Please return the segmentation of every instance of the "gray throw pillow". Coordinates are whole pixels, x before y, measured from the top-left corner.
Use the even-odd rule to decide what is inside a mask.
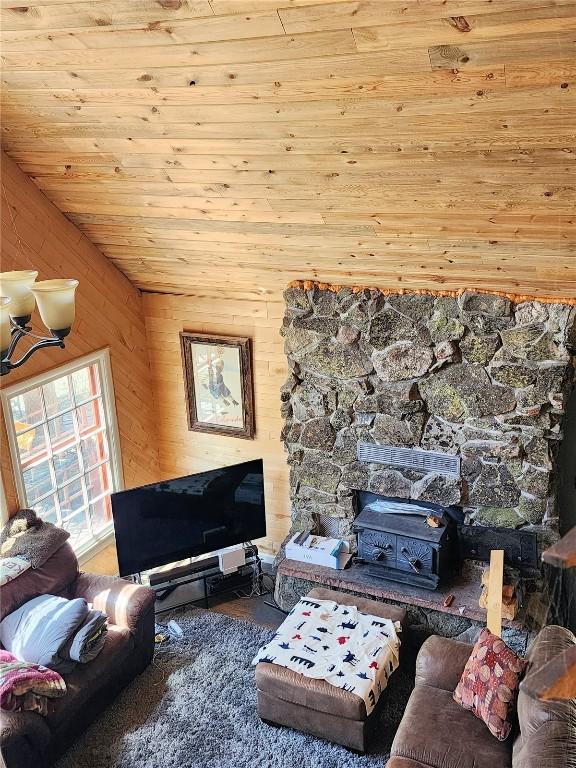
[[[49,667],[58,663],[58,652],[87,616],[89,610],[87,602],[82,598],[70,600],[52,595],[41,595],[27,602],[18,609],[7,616],[0,623],[0,642],[4,648],[21,660]]]

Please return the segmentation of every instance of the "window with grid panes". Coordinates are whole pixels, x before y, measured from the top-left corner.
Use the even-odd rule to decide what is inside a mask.
[[[109,533],[112,528],[110,493],[121,488],[121,473],[117,451],[118,442],[108,354],[104,352],[92,355],[27,382],[22,382],[4,391],[3,400],[14,468],[21,506],[34,509],[41,518],[69,530],[71,543],[77,552],[87,551],[96,541]]]

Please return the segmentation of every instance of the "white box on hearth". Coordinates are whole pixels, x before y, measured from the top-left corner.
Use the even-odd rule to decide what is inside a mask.
[[[345,568],[352,556],[350,552],[350,543],[340,539],[323,537],[310,534],[302,544],[296,544],[295,540],[300,534],[296,533],[285,546],[286,558],[340,570]]]

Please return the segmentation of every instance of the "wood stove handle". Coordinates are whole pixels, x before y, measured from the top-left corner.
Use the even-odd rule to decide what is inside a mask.
[[[393,548],[392,544],[388,543],[383,546],[377,545],[374,547],[373,554],[373,558],[378,561],[385,559],[386,555],[391,552]]]
[[[400,551],[407,561],[410,566],[416,573],[420,573],[422,569],[421,561],[414,557],[410,557],[408,549],[406,547],[402,547]]]

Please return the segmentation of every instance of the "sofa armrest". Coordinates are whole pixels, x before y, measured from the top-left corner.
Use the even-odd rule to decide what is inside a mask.
[[[1,768],[44,768],[47,764],[46,758],[51,739],[51,732],[44,718],[36,712],[10,712],[2,711],[0,737]]]
[[[416,685],[426,685],[453,692],[459,681],[467,661],[472,651],[472,646],[466,643],[438,636],[432,636],[425,641],[418,654],[416,662]]]
[[[129,629],[135,637],[137,643],[141,641],[144,629],[148,630],[144,635],[154,635],[154,613],[155,593],[147,587],[135,584],[119,578],[115,577],[85,573],[80,573],[72,587],[74,599],[80,597],[93,604],[94,608],[107,614],[110,621],[115,624]],[[144,627],[143,624],[151,624],[151,633],[148,626]]]

